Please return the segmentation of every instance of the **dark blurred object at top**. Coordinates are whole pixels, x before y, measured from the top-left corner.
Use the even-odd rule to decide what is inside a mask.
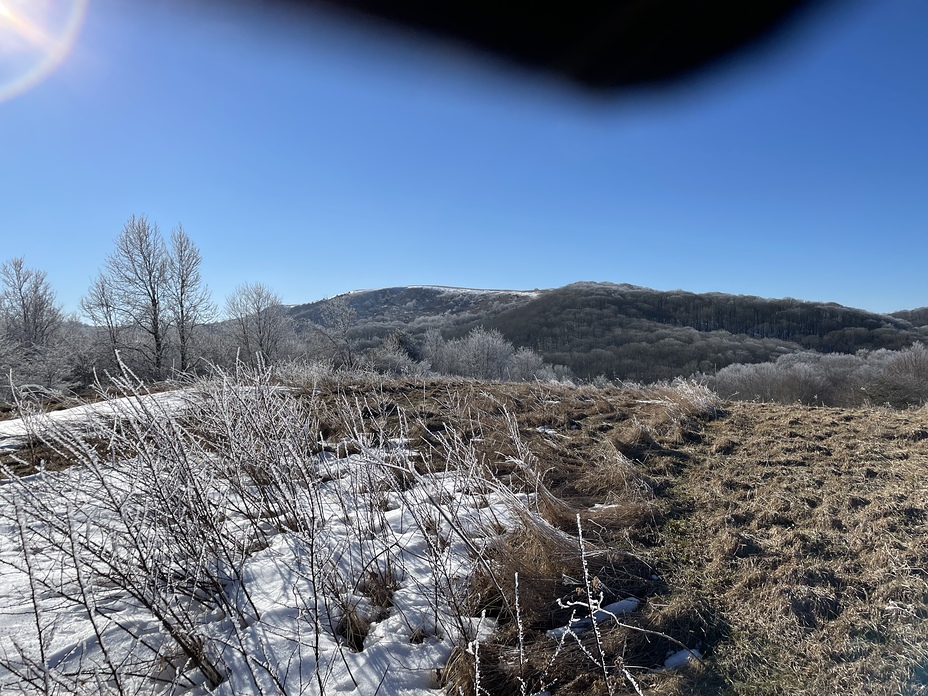
[[[358,14],[438,36],[597,91],[609,91],[628,87],[653,86],[677,80],[771,38],[810,9],[826,4],[826,0],[559,0],[552,2],[508,2],[504,0],[273,0],[279,3]]]

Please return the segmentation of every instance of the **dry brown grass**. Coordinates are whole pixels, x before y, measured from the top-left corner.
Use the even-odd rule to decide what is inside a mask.
[[[644,689],[653,694],[695,694],[880,693],[919,694],[928,678],[928,644],[923,624],[928,615],[928,485],[928,413],[924,411],[846,410],[737,403],[722,405],[700,393],[679,395],[670,386],[596,389],[548,385],[488,385],[461,381],[453,384],[392,384],[378,392],[408,414],[417,448],[440,458],[442,434],[456,429],[486,467],[522,491],[542,483],[539,507],[552,527],[543,534],[521,534],[495,549],[496,575],[512,607],[513,573],[520,573],[528,678],[544,672],[553,646],[544,631],[565,619],[555,600],[572,590],[565,577],[577,578],[577,552],[568,540],[576,511],[580,513],[592,544],[605,554],[593,570],[615,596],[639,596],[645,602],[626,622],[656,634],[614,626],[603,632],[608,658],[628,664]],[[510,693],[517,687],[511,665],[518,637],[502,603],[488,600],[496,588],[479,574],[474,585],[485,609],[502,617],[499,634],[480,662],[498,659],[510,664],[508,671],[486,664],[495,675],[510,675],[498,693]],[[597,693],[605,688],[592,665],[569,647],[548,670],[555,694]],[[701,665],[670,673],[653,671],[675,644],[658,633],[707,652]],[[513,417],[537,481],[512,461],[524,457],[508,432]],[[634,693],[626,682],[618,692]],[[568,535],[555,542],[552,531]]]
[[[362,405],[358,412],[388,438],[408,431],[425,470],[477,465],[483,473],[491,473],[515,491],[531,492],[538,517],[525,516],[517,532],[493,543],[485,552],[491,565],[476,572],[469,604],[474,615],[483,612],[499,621],[499,631],[480,651],[481,688],[490,693],[509,693],[518,688],[520,674],[531,689],[544,685],[564,694],[607,692],[602,677],[576,642],[566,644],[557,659],[551,660],[556,644],[545,631],[566,624],[572,612],[558,604],[558,599],[584,599],[580,553],[576,535],[576,518],[579,513],[587,541],[588,564],[594,585],[607,603],[632,596],[646,599],[666,590],[651,560],[650,545],[657,537],[662,518],[657,491],[664,483],[642,472],[641,460],[656,457],[678,464],[687,457],[676,448],[683,443],[698,441],[703,422],[715,414],[717,404],[677,394],[667,385],[653,392],[641,387],[598,389],[563,385],[384,382],[373,395],[342,388],[329,398]],[[603,633],[607,664],[647,668],[661,666],[670,646],[706,639],[706,610],[700,605],[687,608],[678,603],[663,616],[651,611],[628,617],[628,622],[650,632],[614,625]],[[474,655],[461,648],[443,672],[443,682],[450,693],[472,693],[477,674]],[[525,663],[514,669],[520,636],[514,612],[518,574]],[[447,454],[469,451],[471,460],[449,462]],[[648,677],[659,684],[678,678],[666,675]],[[620,678],[619,690],[632,687]]]
[[[23,439],[16,449],[10,449],[0,453],[0,480],[7,478],[6,470],[12,472],[14,476],[26,476],[34,474],[40,470],[51,471],[60,471],[74,465],[73,457],[68,453],[62,451],[58,448],[51,446],[39,438],[34,436]],[[107,443],[102,440],[90,440],[89,444],[102,456],[107,449]]]
[[[707,425],[705,442],[694,448],[693,463],[675,486],[675,496],[691,511],[664,529],[668,539],[664,550],[673,585],[706,596],[728,623],[730,633],[714,647],[713,663],[734,692],[766,694],[805,693],[928,693],[928,637],[923,622],[928,615],[928,484],[928,414],[924,411],[854,410],[734,403],[729,417]]]

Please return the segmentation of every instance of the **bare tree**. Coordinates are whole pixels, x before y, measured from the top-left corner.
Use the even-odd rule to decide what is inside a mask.
[[[91,321],[95,326],[103,328],[106,333],[108,353],[112,356],[118,350],[120,343],[121,318],[111,286],[109,277],[103,273],[99,273],[86,294],[80,301],[81,310]]]
[[[225,311],[227,317],[233,324],[238,347],[248,356],[249,363],[254,363],[257,356],[271,360],[278,358],[284,342],[291,329],[290,323],[284,311],[281,297],[267,286],[259,282],[240,285],[226,300]]]
[[[552,380],[556,378],[553,368],[543,362],[543,357],[528,347],[521,347],[516,350],[509,363],[507,378],[517,381]]]
[[[48,346],[62,322],[62,312],[44,271],[26,268],[23,257],[18,257],[7,261],[0,265],[0,312],[2,312],[3,329],[8,339],[25,348],[40,348]]]
[[[928,403],[928,348],[922,342],[917,342],[911,346],[892,353],[885,361],[879,374],[868,387],[868,396],[874,403],[881,404],[885,403],[898,408]]]
[[[193,362],[193,348],[199,329],[215,316],[215,309],[201,274],[201,254],[180,224],[173,230],[168,248],[157,224],[145,217],[132,215],[126,223],[116,241],[114,251],[107,257],[105,266],[81,301],[82,312],[105,331],[110,354],[120,349],[136,352],[143,363],[137,366],[159,378],[165,375],[171,345],[176,337],[180,370],[187,370]]]
[[[453,360],[448,344],[438,328],[432,327],[427,330],[422,340],[422,353],[424,358],[430,365],[431,369],[440,374],[451,374]]]
[[[21,256],[7,261],[0,265],[0,373],[5,374],[3,387],[9,386],[10,374],[16,384],[40,384],[49,388],[57,388],[66,385],[69,371],[68,351],[62,340],[63,314],[44,271],[28,268]]]
[[[498,330],[476,327],[468,335],[447,342],[436,328],[428,329],[422,340],[422,354],[434,372],[446,374],[456,374],[481,379],[527,381],[569,378],[569,371],[562,366],[555,366],[545,363],[542,357],[529,348],[524,347],[517,350]]]
[[[350,333],[355,321],[356,313],[353,307],[349,304],[345,295],[340,295],[327,301],[322,309],[321,324],[313,323],[309,326],[323,338],[330,357],[335,361],[336,365],[349,366],[353,365],[355,361],[354,341],[351,337]]]
[[[207,288],[203,281],[200,273],[201,259],[200,252],[183,229],[182,225],[178,225],[172,232],[168,259],[169,271],[168,294],[171,301],[171,312],[177,335],[179,347],[180,369],[185,372],[190,365],[192,345],[197,329],[212,319],[216,311]]]
[[[499,331],[493,329],[489,330],[482,327],[476,327],[465,337],[454,342],[459,368],[462,374],[480,379],[503,379],[507,377],[507,369],[514,355],[514,349],[511,343],[506,340]]]
[[[169,282],[170,268],[169,255],[157,224],[149,221],[147,217],[132,215],[115,241],[115,249],[106,259],[105,268],[82,301],[82,307],[89,317],[103,321],[113,342],[127,329],[135,329],[134,334],[145,338],[128,344],[123,340],[120,346],[134,350],[142,355],[148,369],[158,378],[163,377],[171,313],[169,307]]]

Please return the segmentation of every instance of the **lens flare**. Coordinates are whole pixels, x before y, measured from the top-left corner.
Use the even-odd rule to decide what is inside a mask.
[[[65,59],[73,45],[83,22],[89,0],[0,0],[0,102],[23,93],[43,80]]]

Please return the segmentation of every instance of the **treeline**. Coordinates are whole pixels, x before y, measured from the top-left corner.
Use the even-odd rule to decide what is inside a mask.
[[[782,355],[803,351],[855,353],[859,350],[896,350],[928,338],[928,329],[919,322],[921,309],[885,316],[832,304],[779,300],[711,293],[661,292],[633,286],[602,283],[577,283],[563,288],[526,293],[487,291],[481,293],[451,288],[403,287],[359,292],[339,297],[356,315],[350,334],[361,352],[375,351],[391,335],[403,332],[421,342],[428,330],[438,330],[449,340],[462,338],[477,327],[494,329],[515,346],[530,348],[548,363],[566,365],[578,378],[652,382],[695,373],[712,374],[730,364],[772,362]],[[290,309],[292,317],[318,322],[331,299]]]
[[[66,380],[72,370],[71,346],[79,344],[82,338],[82,327],[74,320],[65,318],[44,272],[27,267],[23,258],[15,258],[0,264],[0,368],[4,373],[0,388],[7,387],[11,380],[21,384],[54,385]]]
[[[401,327],[412,333],[422,333],[431,326],[448,327],[449,323],[462,323],[474,318],[483,319],[531,300],[533,294],[516,291],[474,291],[465,289],[422,286],[404,286],[354,292],[339,296],[339,300],[347,304],[353,310],[358,327],[374,327],[379,333],[385,329]],[[320,322],[327,300],[294,306],[289,311],[296,321]]]
[[[854,355],[840,354],[824,354],[806,351],[782,356],[775,361],[749,365],[736,364],[725,367],[713,375],[702,375],[702,380],[723,398],[732,399],[847,407],[862,406],[887,406],[902,408],[928,403],[928,348],[920,342],[900,350],[860,351]]]
[[[328,325],[327,315],[333,303],[342,305],[352,316],[350,335],[359,352],[368,353],[378,350],[382,344],[392,336],[402,334],[421,342],[428,331],[437,330],[450,339],[466,336],[472,330],[484,326],[490,318],[506,310],[530,301],[531,295],[519,292],[495,291],[470,291],[465,289],[430,287],[394,287],[375,290],[365,290],[292,307],[288,311],[298,327]]]
[[[80,304],[81,315],[65,316],[44,271],[28,267],[21,257],[0,264],[0,367],[7,377],[0,387],[0,394],[9,397],[12,388],[25,392],[79,391],[104,374],[128,368],[141,379],[155,381],[238,362],[253,364],[291,359],[325,361],[336,367],[367,367],[397,374],[447,373],[486,379],[551,379],[567,373],[547,365],[531,349],[517,349],[497,332],[478,329],[459,339],[445,340],[437,329],[416,337],[396,331],[364,341],[364,328],[359,329],[356,311],[343,295],[320,305],[312,318],[295,318],[277,293],[261,282],[244,282],[218,306],[201,276],[201,252],[180,225],[165,237],[156,223],[143,216],[130,216]]]
[[[102,374],[128,367],[141,378],[154,381],[240,361],[253,364],[293,359],[324,361],[335,367],[362,367],[396,375],[448,374],[499,380],[566,379],[650,382],[702,374],[724,397],[845,405],[865,403],[921,404],[920,360],[928,337],[928,308],[881,316],[837,305],[725,295],[656,291],[625,285],[580,283],[553,290],[528,293],[427,288],[396,288],[343,295],[308,305],[286,308],[278,294],[261,282],[244,283],[220,303],[215,303],[202,277],[200,251],[180,225],[164,236],[156,223],[143,216],[129,218],[80,303],[81,315],[65,316],[43,271],[28,267],[21,257],[0,264],[0,368],[15,384],[35,390],[79,390]]]
[[[897,318],[910,323],[914,326],[919,327],[924,327],[928,326],[928,307],[922,307],[911,310],[904,310],[893,312],[890,316]]]

